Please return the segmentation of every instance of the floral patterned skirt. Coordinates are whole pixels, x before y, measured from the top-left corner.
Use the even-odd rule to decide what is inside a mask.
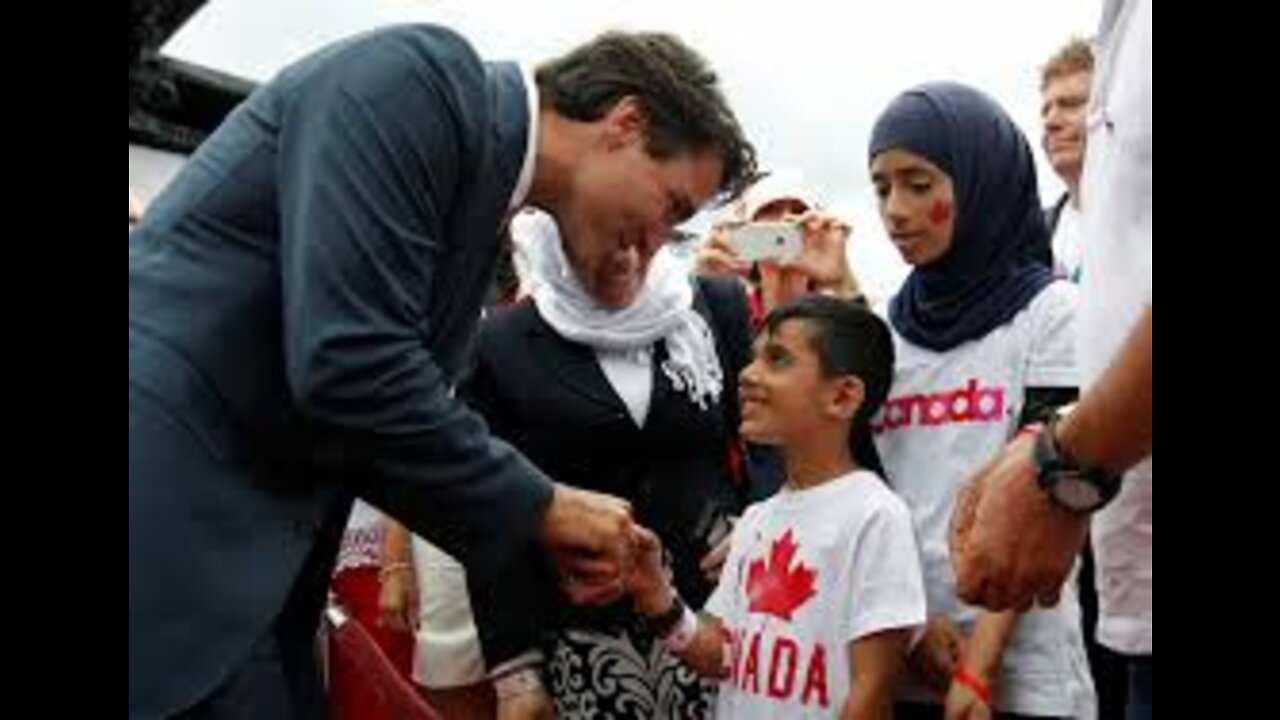
[[[718,680],[701,678],[650,636],[637,628],[608,631],[568,629],[557,631],[547,664],[548,686],[553,696],[558,719],[577,720],[627,718],[649,720],[701,720],[713,717]]]

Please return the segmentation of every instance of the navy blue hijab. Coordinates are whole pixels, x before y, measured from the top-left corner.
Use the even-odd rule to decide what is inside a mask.
[[[885,150],[901,149],[925,158],[949,175],[956,195],[952,243],[945,255],[928,265],[915,267],[890,305],[890,320],[896,330],[914,344],[940,352],[984,335],[1009,321],[1052,281],[1049,235],[1040,204],[1032,153],[1024,135],[993,100],[977,90],[953,83],[926,84],[899,95],[880,116],[872,132],[868,162]]]

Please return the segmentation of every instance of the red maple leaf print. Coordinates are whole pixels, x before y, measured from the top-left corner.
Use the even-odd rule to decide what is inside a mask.
[[[794,569],[790,568],[798,547],[794,540],[792,532],[789,528],[781,537],[773,541],[767,562],[764,558],[754,559],[749,565],[746,589],[749,600],[749,611],[769,614],[789,622],[794,612],[816,594],[816,572],[798,561]]]

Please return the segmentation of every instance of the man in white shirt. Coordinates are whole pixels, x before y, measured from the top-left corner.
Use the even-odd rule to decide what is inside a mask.
[[[1067,190],[1046,212],[1046,221],[1051,231],[1055,276],[1079,283],[1081,252],[1079,235],[1080,213],[1080,197],[1079,188],[1085,150],[1086,116],[1093,76],[1094,59],[1092,49],[1088,42],[1078,38],[1072,40],[1052,57],[1042,70],[1040,115],[1043,127],[1041,146],[1054,171],[1065,183]]]
[[[1084,250],[1078,354],[1085,392],[1076,409],[1035,436],[1021,436],[974,478],[956,505],[951,546],[961,597],[994,609],[1055,603],[1062,582],[1092,523],[1100,592],[1099,641],[1130,657],[1129,718],[1151,718],[1152,542],[1151,197],[1151,8],[1149,0],[1116,0],[1106,3],[1099,41],[1100,59],[1088,121],[1088,151],[1081,186]]]

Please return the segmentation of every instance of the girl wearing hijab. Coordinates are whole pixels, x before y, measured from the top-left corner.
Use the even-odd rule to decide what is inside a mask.
[[[1032,153],[1022,133],[994,101],[976,90],[952,83],[922,85],[897,97],[877,120],[869,146],[869,165],[885,230],[912,271],[887,308],[897,357],[891,394],[871,426],[889,482],[910,508],[921,548],[929,621],[910,653],[914,676],[901,691],[896,718],[1093,717],[1095,702],[1072,580],[1065,584],[1058,606],[997,614],[961,603],[956,594],[946,537],[958,488],[1023,426],[1042,421],[1075,398],[1077,383],[1074,356],[1075,289],[1068,282],[1053,281],[1048,234],[1041,212]]]

